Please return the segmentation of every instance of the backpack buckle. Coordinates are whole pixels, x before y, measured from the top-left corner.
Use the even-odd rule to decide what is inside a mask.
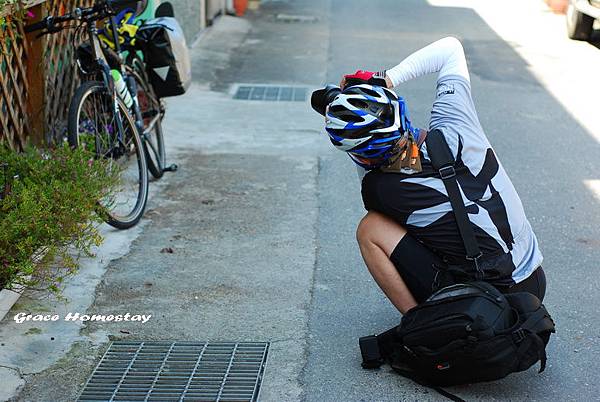
[[[523,341],[526,337],[527,335],[524,329],[523,328],[519,328],[518,330],[513,332],[512,334],[512,338],[515,343],[518,344]]]
[[[439,169],[439,173],[442,180],[444,180],[452,178],[456,176],[456,172],[453,166],[449,165],[450,166],[446,166]]]
[[[483,255],[483,254],[480,250],[479,253],[477,255],[471,256],[468,255],[466,256],[465,257],[466,260],[473,261],[477,262]]]

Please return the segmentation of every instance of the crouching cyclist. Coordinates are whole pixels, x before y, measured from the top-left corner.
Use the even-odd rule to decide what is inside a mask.
[[[447,37],[418,50],[392,69],[377,73],[362,71],[344,77],[340,85],[342,91],[321,112],[326,114],[326,129],[333,144],[339,149],[345,151],[358,166],[362,181],[362,196],[367,213],[358,225],[357,237],[363,259],[376,282],[397,309],[403,313],[425,300],[439,287],[442,275],[447,280],[448,272],[469,271],[476,262],[485,274],[484,279],[505,293],[527,291],[543,300],[546,287],[545,275],[541,267],[542,257],[536,237],[526,217],[520,198],[493,150],[480,124],[471,95],[470,79],[462,45],[456,38]],[[461,171],[457,178],[472,229],[483,256],[475,261],[468,258],[444,183],[433,168],[427,152],[426,135],[436,129],[441,131]],[[438,72],[436,97],[432,108],[428,131],[411,126],[404,99],[395,95],[390,89],[416,77]]]

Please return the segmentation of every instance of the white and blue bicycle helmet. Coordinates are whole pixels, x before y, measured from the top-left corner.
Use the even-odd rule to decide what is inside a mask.
[[[374,169],[384,165],[393,153],[395,144],[405,132],[413,130],[408,119],[407,109],[404,100],[388,89],[380,86],[362,84],[345,88],[328,106],[326,116],[326,129],[333,145],[340,150],[346,151],[354,162],[365,169]]]

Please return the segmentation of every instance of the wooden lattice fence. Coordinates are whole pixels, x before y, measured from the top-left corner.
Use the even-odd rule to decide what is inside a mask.
[[[27,103],[29,85],[27,63],[28,57],[23,39],[23,33],[18,25],[13,25],[10,16],[6,16],[4,22],[0,28],[0,89],[2,97],[0,99],[0,137],[6,140],[12,148],[18,148],[22,146],[23,142],[30,133],[29,107]]]
[[[78,43],[81,39],[73,29],[65,30],[60,33],[37,38],[35,33],[25,35],[17,17],[11,16],[15,8],[8,7],[4,10],[0,10],[0,17],[6,18],[0,29],[0,90],[2,97],[0,103],[0,141],[6,141],[12,149],[21,149],[27,142],[42,144],[61,139],[65,133],[69,101],[78,82],[73,43]],[[61,15],[76,7],[90,5],[93,0],[34,0],[26,3],[30,21],[36,21],[47,15]]]

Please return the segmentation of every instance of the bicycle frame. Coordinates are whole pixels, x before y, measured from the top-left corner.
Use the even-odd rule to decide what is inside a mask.
[[[143,118],[139,104],[139,100],[137,94],[137,86],[134,75],[139,75],[133,66],[129,66],[126,64],[125,66],[126,70],[130,68],[132,72],[128,74],[128,86],[133,97],[135,106],[134,110],[136,119],[136,124],[140,130],[145,140],[146,137],[154,128],[158,120],[162,119],[164,112],[160,111],[155,115],[144,130],[143,123],[144,116]],[[143,76],[138,78],[143,79]]]
[[[146,136],[154,125],[156,121],[154,118],[148,129],[144,131],[143,119],[139,105],[139,101],[137,95],[137,86],[133,77],[129,74],[123,74],[125,73],[123,57],[123,50],[121,47],[119,37],[118,27],[114,16],[110,16],[109,19],[112,35],[114,39],[115,51],[120,60],[121,72],[131,96],[133,100],[133,109],[135,116],[135,124],[142,136],[143,140],[147,140]],[[104,76],[108,70],[108,78],[112,85],[111,89],[116,99],[116,90],[114,88],[114,83],[108,65],[104,56],[100,41],[98,37],[98,31],[94,23],[94,31],[92,37],[94,41],[93,47],[95,53],[99,55],[98,61],[103,64]],[[115,101],[115,108],[116,106],[116,100]]]
[[[89,40],[91,44],[91,50],[93,59],[98,66],[104,83],[108,89],[112,99],[114,115],[120,117],[116,119],[117,131],[116,141],[125,148],[124,134],[124,130],[121,117],[121,113],[118,106],[117,93],[114,80],[111,73],[111,69],[106,58],[98,35],[98,31],[96,21],[88,18],[85,22]],[[113,35],[118,35],[114,22],[114,17],[111,15],[110,20],[113,31]],[[118,42],[118,36],[113,36],[117,38],[116,49],[116,54],[120,57],[121,51]],[[139,110],[137,95],[134,99],[135,110]],[[114,144],[110,144],[112,149]],[[121,66],[121,72],[123,71]]]
[[[139,75],[133,65],[129,65],[129,58],[140,53],[140,50],[126,44],[122,45],[119,39],[119,27],[116,21],[115,16],[111,16],[109,21],[112,37],[112,42],[114,45],[114,52],[121,58],[122,71],[121,71],[134,102],[133,111],[137,126],[144,140],[147,140],[147,136],[154,128],[157,122],[165,115],[161,109],[158,114],[149,122],[146,129],[144,129],[144,122],[137,95],[137,86],[134,75]],[[150,11],[154,12],[155,7],[154,0],[147,0],[146,8],[142,14],[149,15]],[[140,16],[135,19],[139,20]],[[145,67],[141,66],[142,70]]]

